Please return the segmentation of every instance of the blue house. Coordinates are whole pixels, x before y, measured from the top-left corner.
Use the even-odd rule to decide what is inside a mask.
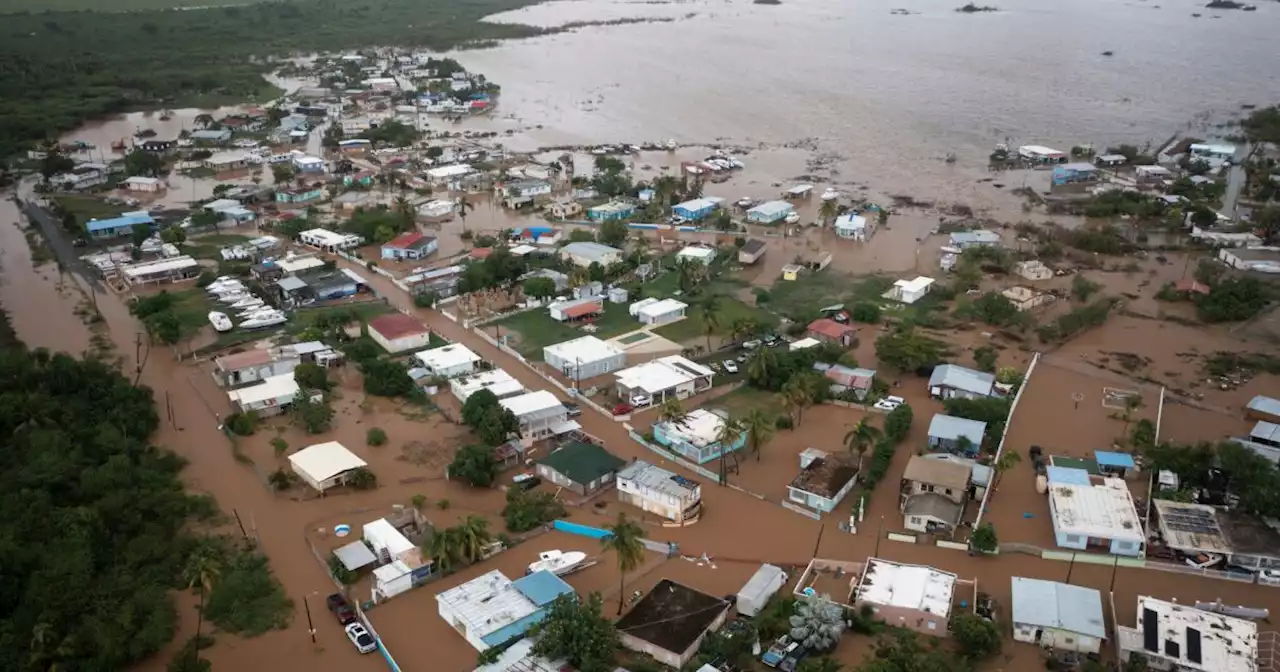
[[[317,187],[311,188],[297,188],[278,190],[275,195],[277,203],[296,204],[308,203],[323,198],[324,192],[323,188]]]
[[[634,215],[636,209],[634,205],[622,202],[613,201],[608,203],[593,207],[587,210],[588,219],[595,221],[607,221],[625,219]]]
[[[672,208],[673,215],[695,221],[700,220],[712,214],[715,210],[719,209],[724,199],[716,197],[705,197],[684,202],[677,205]]]
[[[997,246],[1002,242],[999,234],[993,231],[982,229],[957,232],[950,234],[949,242],[950,246],[962,249],[973,247],[992,246]]]
[[[1052,172],[1052,185],[1059,185],[1095,181],[1098,177],[1098,169],[1093,163],[1069,163],[1055,166]]]
[[[746,432],[739,434],[731,445],[725,447],[718,438],[725,421],[723,417],[704,409],[695,409],[687,414],[681,422],[660,422],[653,425],[654,438],[657,443],[699,464],[703,464],[720,457],[722,453],[727,453],[741,450],[745,445],[748,437]]]
[[[480,652],[521,639],[531,628],[545,619],[547,609],[559,596],[566,595],[577,597],[571,586],[549,571],[541,570],[512,581],[496,569],[470,581],[440,593],[436,597],[440,616]]]
[[[104,220],[92,220],[86,223],[85,227],[90,237],[102,239],[126,236],[131,234],[135,226],[142,225],[152,227],[155,222],[151,215],[144,211],[125,213],[118,217]]]
[[[962,453],[970,457],[977,456],[982,444],[987,423],[941,414],[935,414],[931,421],[928,432],[928,445],[933,450],[954,453]]]

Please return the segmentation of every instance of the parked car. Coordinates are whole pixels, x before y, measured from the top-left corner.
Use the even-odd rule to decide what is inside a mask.
[[[362,623],[357,622],[349,624],[345,627],[345,631],[349,639],[361,654],[366,654],[371,653],[377,650],[377,645],[375,640]]]
[[[770,667],[777,667],[786,656],[789,651],[790,647],[798,647],[798,643],[791,642],[789,637],[784,634],[771,644],[767,650],[762,654],[761,659],[764,664]]]
[[[769,334],[764,337],[763,342],[765,346],[770,347],[774,347],[782,344],[783,340],[775,334]]]
[[[650,397],[646,395],[634,395],[631,400],[633,405],[636,407],[641,407],[649,405],[652,401]]]
[[[874,408],[887,411],[892,411],[906,402],[903,398],[895,396],[889,396],[879,400],[874,404]]]
[[[328,596],[326,600],[328,608],[337,618],[341,625],[345,626],[358,621],[358,617],[354,609],[343,595],[339,593],[335,593]]]
[[[578,404],[568,403],[562,403],[567,412],[567,417],[579,417],[582,413],[580,406]]]
[[[531,490],[541,484],[541,479],[533,474],[519,474],[513,477],[514,486],[521,490]]]
[[[807,650],[798,644],[791,648],[786,656],[781,662],[778,667],[785,672],[795,672],[800,663],[807,655]]]
[[[760,340],[753,340],[744,341],[741,345],[742,348],[748,350],[752,350],[760,347],[762,343]]]
[[[831,319],[840,324],[847,324],[850,320],[850,315],[846,312],[842,311],[833,315]]]
[[[736,374],[739,370],[737,363],[732,360],[725,360],[723,364],[725,371],[731,374]]]
[[[634,408],[631,404],[625,403],[618,403],[612,410],[613,415],[617,416],[629,414]]]

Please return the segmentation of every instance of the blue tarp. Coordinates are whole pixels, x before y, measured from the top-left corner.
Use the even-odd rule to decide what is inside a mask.
[[[573,588],[563,580],[547,570],[542,570],[513,581],[513,586],[536,606],[543,607],[549,604],[561,595],[574,593]]]
[[[123,228],[130,228],[139,224],[150,225],[154,223],[153,219],[149,214],[143,213],[131,213],[118,217],[109,219],[95,220],[86,223],[86,228],[90,233],[106,230],[113,230]]]
[[[1089,474],[1086,470],[1073,468],[1053,466],[1046,467],[1046,473],[1049,483],[1054,484],[1083,485],[1090,485]]]
[[[1129,469],[1137,467],[1131,454],[1106,451],[1095,451],[1095,460],[1100,467],[1106,467],[1122,469]]]

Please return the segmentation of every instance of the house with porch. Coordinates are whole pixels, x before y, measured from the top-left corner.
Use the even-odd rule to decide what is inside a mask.
[[[581,428],[578,422],[568,419],[568,410],[552,392],[544,390],[540,390],[499,400],[500,406],[512,412],[518,421],[520,434],[523,440],[528,443],[557,436]]]
[[[963,463],[946,460],[932,459],[928,456],[916,455],[911,458],[903,474],[900,506],[906,529],[926,533],[938,531],[951,531],[959,524],[969,492],[971,468]]]
[[[929,381],[930,396],[939,399],[963,398],[971,399],[997,396],[996,380],[993,374],[983,372],[952,364],[940,364],[934,368]]]
[[[732,443],[726,444],[720,440],[720,434],[726,423],[725,418],[719,414],[702,408],[691,410],[681,421],[661,421],[653,424],[653,434],[655,442],[698,464],[703,464],[718,458],[723,454],[740,450],[746,445],[747,433],[743,432],[734,438]]]
[[[620,502],[634,506],[646,512],[655,514],[676,525],[687,525],[696,522],[700,518],[701,504],[701,484],[642,460],[635,460],[617,472],[617,486]]]
[[[625,402],[638,407],[660,404],[668,398],[683,399],[711,388],[714,374],[711,369],[678,355],[671,355],[619,371],[615,375],[617,396]]]
[[[382,259],[386,259],[402,261],[409,260],[420,260],[426,258],[437,250],[437,241],[435,237],[425,235],[416,231],[411,231],[402,234],[382,245],[380,249]]]

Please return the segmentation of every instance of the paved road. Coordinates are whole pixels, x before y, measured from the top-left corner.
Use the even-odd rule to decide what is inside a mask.
[[[103,287],[96,272],[80,259],[74,246],[66,233],[62,228],[59,218],[35,202],[36,196],[31,190],[32,185],[25,183],[19,189],[20,206],[28,218],[40,227],[46,240],[56,256],[66,269],[72,272],[96,291],[101,291]]]
[[[1232,160],[1232,164],[1229,169],[1226,189],[1223,200],[1223,206],[1221,213],[1229,217],[1233,220],[1238,220],[1236,209],[1238,200],[1244,185],[1245,179],[1244,165],[1254,148],[1252,144],[1247,143],[1238,147]]]

